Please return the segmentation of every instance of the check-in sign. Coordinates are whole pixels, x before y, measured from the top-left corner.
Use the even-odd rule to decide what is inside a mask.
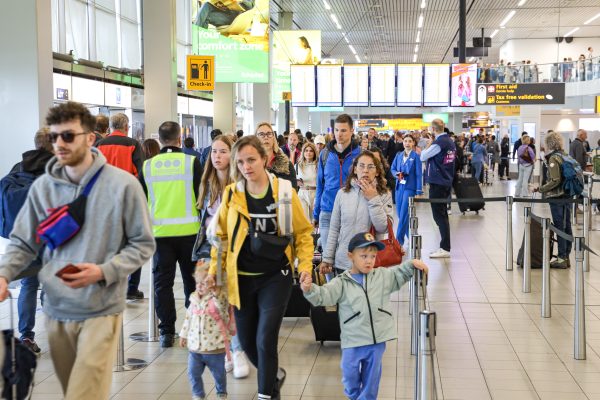
[[[214,91],[215,75],[215,56],[205,56],[187,55],[187,90],[208,91]]]

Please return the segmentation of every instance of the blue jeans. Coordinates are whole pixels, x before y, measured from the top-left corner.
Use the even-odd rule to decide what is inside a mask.
[[[18,329],[22,339],[27,338],[33,340],[35,335],[34,331],[37,303],[37,292],[39,285],[37,275],[21,279],[21,289],[18,298]]]
[[[214,354],[204,354],[189,352],[188,363],[188,375],[191,386],[193,396],[202,397],[206,396],[203,383],[202,375],[207,365],[214,379],[217,394],[226,394],[227,392],[226,384],[225,357],[225,352]]]
[[[472,162],[472,165],[474,169],[473,176],[475,178],[479,181],[480,179],[483,166],[483,163],[481,162]]]
[[[321,244],[324,252],[326,248],[329,230],[332,212],[321,211],[319,215],[319,229]]]
[[[556,228],[572,236],[571,217],[571,204],[554,204],[550,203],[550,207],[553,223]],[[558,236],[558,257],[564,259],[568,259],[572,248],[572,243]]]
[[[237,333],[234,337],[233,335],[231,339],[230,346],[231,352],[243,351]]]
[[[378,392],[382,369],[382,359],[386,346],[385,342],[379,344],[348,348],[342,349],[341,365],[342,373],[342,380],[344,387],[344,392],[347,397],[352,400],[373,400],[377,399]]]

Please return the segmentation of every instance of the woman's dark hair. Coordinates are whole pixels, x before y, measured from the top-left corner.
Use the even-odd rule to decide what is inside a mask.
[[[376,153],[379,155],[380,159],[381,162],[385,172],[386,171],[390,168],[389,167],[388,162],[384,156],[383,152],[380,148],[376,147],[374,147],[371,151],[372,153]]]
[[[343,190],[346,192],[350,192],[352,188],[352,183],[357,177],[355,171],[357,167],[359,159],[365,156],[371,158],[371,159],[376,167],[377,173],[376,179],[377,183],[377,190],[378,194],[385,194],[388,190],[387,186],[387,182],[385,178],[385,172],[382,164],[372,152],[368,150],[363,150],[354,160],[350,172],[346,180],[345,186]]]
[[[158,142],[154,139],[149,138],[151,139],[146,139],[142,144],[143,151],[145,156],[145,159],[149,159],[153,157],[158,154],[159,154],[160,150],[160,147]]]
[[[51,108],[46,117],[46,126],[55,125],[76,120],[79,120],[82,127],[86,133],[92,132],[95,129],[96,119],[85,106],[76,102],[67,102]]]
[[[277,142],[280,147],[285,145],[286,141],[284,136],[283,135],[279,135],[277,138]]]
[[[302,36],[298,38],[302,43],[305,48],[311,49],[311,46],[310,46],[308,41],[306,37],[304,36]]]

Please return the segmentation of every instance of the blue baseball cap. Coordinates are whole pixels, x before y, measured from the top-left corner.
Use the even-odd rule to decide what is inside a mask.
[[[357,234],[353,236],[349,243],[348,247],[348,251],[351,252],[357,248],[363,248],[371,246],[375,246],[379,251],[383,250],[386,246],[381,242],[377,241],[373,235],[369,232],[363,232]]]

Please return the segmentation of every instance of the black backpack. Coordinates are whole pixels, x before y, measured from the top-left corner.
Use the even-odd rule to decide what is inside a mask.
[[[26,200],[30,187],[38,176],[28,172],[11,172],[0,180],[0,237],[8,238],[13,228],[16,217]]]

